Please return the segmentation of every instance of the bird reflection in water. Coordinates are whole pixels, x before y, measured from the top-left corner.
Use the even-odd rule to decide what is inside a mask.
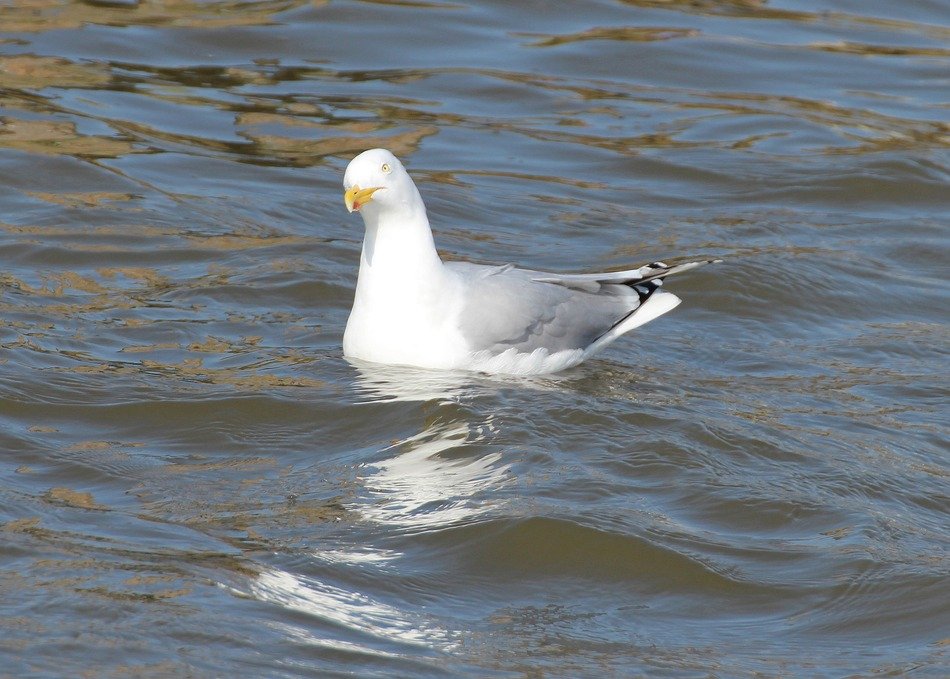
[[[380,366],[352,361],[357,373],[355,388],[366,407],[392,408],[392,402],[419,403],[426,416],[422,430],[379,449],[375,459],[359,466],[360,491],[346,509],[367,521],[363,528],[410,535],[476,522],[503,510],[499,490],[514,482],[511,466],[495,442],[497,431],[493,415],[480,413],[466,402],[488,393],[499,385],[472,373]],[[265,568],[243,587],[228,587],[235,593],[311,616],[309,622],[298,624],[285,621],[275,624],[289,641],[344,653],[368,654],[391,658],[404,657],[408,649],[424,647],[436,652],[452,651],[459,639],[434,620],[406,615],[395,597],[385,602],[370,597],[347,585],[345,574],[352,569],[383,571],[403,556],[395,544],[384,551],[361,542],[357,544],[322,545],[312,551],[313,561],[330,567],[334,582],[273,567]]]
[[[410,529],[438,529],[470,522],[498,509],[497,490],[513,482],[509,464],[504,462],[502,452],[477,453],[466,449],[489,441],[494,430],[490,417],[478,425],[460,421],[436,422],[425,430],[386,449],[395,455],[365,465],[362,480],[365,492],[365,501],[359,510],[363,516],[375,521]],[[493,495],[492,503],[486,498]]]
[[[278,568],[268,568],[259,573],[245,588],[225,586],[237,595],[277,605],[284,609],[310,616],[311,622],[296,624],[290,619],[270,623],[289,639],[297,643],[343,652],[390,657],[405,655],[405,647],[423,647],[443,651],[450,651],[456,642],[451,633],[427,620],[408,615],[400,609],[357,591],[336,586],[305,575],[292,573]]]
[[[463,402],[497,389],[498,383],[491,377],[458,371],[434,371],[353,362],[358,372],[357,389],[372,402],[418,401],[433,405],[423,430],[381,449],[382,458],[362,465],[360,477],[363,490],[357,511],[370,520],[412,530],[430,530],[467,523],[496,509],[488,498],[497,505],[499,489],[514,482],[511,471],[502,451],[492,449],[497,431],[494,415],[479,413]]]

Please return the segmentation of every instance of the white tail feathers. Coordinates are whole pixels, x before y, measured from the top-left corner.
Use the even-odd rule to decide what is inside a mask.
[[[657,318],[673,309],[683,301],[673,293],[657,290],[648,299],[629,315],[585,349],[585,356],[595,353],[620,336]]]

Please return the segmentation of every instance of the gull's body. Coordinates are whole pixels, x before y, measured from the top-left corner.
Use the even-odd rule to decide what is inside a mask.
[[[375,362],[429,368],[474,370],[495,373],[526,374],[555,372],[578,364],[623,334],[673,309],[681,300],[659,289],[663,277],[704,264],[697,262],[668,267],[659,262],[629,271],[599,274],[565,275],[530,271],[507,265],[494,267],[457,262],[443,263],[435,248],[424,204],[415,186],[398,159],[385,149],[374,149],[360,154],[349,164],[344,179],[347,209],[360,211],[366,227],[355,298],[343,338],[344,356]]]

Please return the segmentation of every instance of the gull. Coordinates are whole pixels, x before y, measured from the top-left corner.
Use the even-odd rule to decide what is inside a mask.
[[[627,271],[581,274],[556,274],[518,268],[511,264],[495,266],[453,261],[444,263],[436,250],[423,199],[401,162],[388,150],[375,148],[361,153],[350,162],[344,174],[344,202],[349,212],[359,211],[365,226],[355,297],[343,337],[343,356],[373,363],[515,375],[551,373],[575,366],[606,347],[620,336],[675,308],[682,300],[661,288],[664,278],[717,260],[696,261],[668,266],[658,261]]]

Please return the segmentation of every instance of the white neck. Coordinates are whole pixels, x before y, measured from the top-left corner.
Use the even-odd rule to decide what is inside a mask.
[[[412,271],[415,275],[441,269],[442,264],[435,247],[425,209],[420,200],[418,204],[400,205],[398,209],[390,209],[383,212],[376,210],[372,204],[365,206],[362,215],[364,219],[365,231],[361,257],[360,278],[367,274],[395,275],[400,271]]]
[[[430,345],[445,317],[444,297],[446,290],[445,269],[435,248],[424,207],[408,211],[387,206],[385,218],[378,210],[369,210],[370,202],[362,211],[366,228],[354,301],[343,341],[345,355],[383,362],[417,363],[423,353],[434,351]]]

